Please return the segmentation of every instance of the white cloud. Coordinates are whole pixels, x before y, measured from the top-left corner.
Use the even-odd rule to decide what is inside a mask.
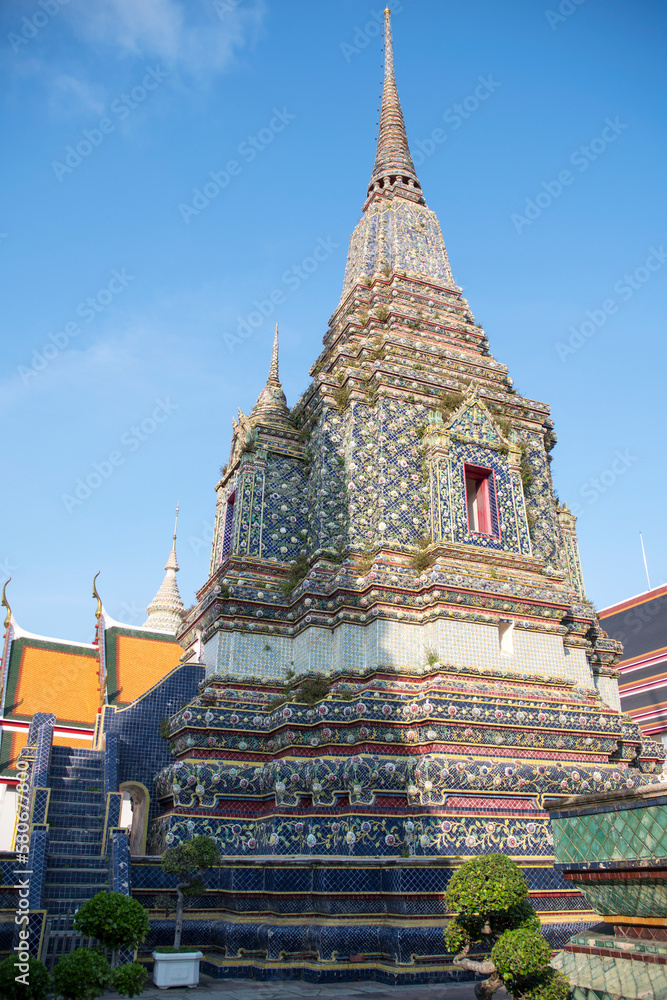
[[[49,90],[49,100],[51,108],[61,114],[70,114],[93,113],[100,116],[104,113],[105,107],[104,101],[99,99],[92,86],[87,83],[68,74],[64,73],[58,75],[52,80]]]
[[[83,3],[63,8],[63,12],[73,24],[78,36],[99,50],[114,50],[124,57],[158,58],[174,69],[180,69],[199,78],[224,69],[232,60],[236,51],[253,41],[261,27],[265,10],[265,0],[206,0],[197,4],[183,0],[96,0],[95,4]]]

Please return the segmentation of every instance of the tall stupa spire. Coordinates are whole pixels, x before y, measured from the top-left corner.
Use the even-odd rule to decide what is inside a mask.
[[[377,196],[402,197],[415,201],[423,201],[422,191],[411,156],[395,78],[390,15],[390,11],[387,7],[384,12],[385,24],[385,43],[384,80],[376,156],[368,191],[368,200],[365,207]]]
[[[158,631],[169,632],[175,635],[180,628],[185,608],[181,599],[175,573],[179,571],[176,554],[176,542],[179,507],[177,503],[172,547],[165,568],[166,572],[165,577],[154,599],[146,609],[148,617],[143,626]]]
[[[269,374],[265,386],[261,392],[250,415],[251,421],[267,426],[280,425],[290,422],[286,398],[279,377],[279,343],[278,324],[276,323]]]

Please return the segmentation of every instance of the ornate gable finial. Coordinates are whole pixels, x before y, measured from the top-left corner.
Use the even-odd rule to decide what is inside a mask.
[[[100,574],[99,570],[95,575],[93,580],[92,589],[92,595],[93,599],[97,600],[97,605],[95,615],[99,623],[103,608],[102,602],[96,587],[96,581]]]
[[[422,191],[411,156],[399,97],[395,79],[390,13],[390,8],[384,10],[385,26],[385,45],[384,80],[376,157],[367,194],[366,209],[374,197],[401,197],[423,203]]]
[[[1,598],[0,606],[6,608],[6,615],[4,621],[4,627],[8,628],[11,623],[12,614],[11,609],[6,596],[6,590],[7,586],[11,580],[10,576],[4,583],[2,591],[2,600]]]

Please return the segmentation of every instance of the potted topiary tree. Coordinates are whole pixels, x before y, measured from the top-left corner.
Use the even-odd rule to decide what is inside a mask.
[[[148,914],[141,904],[130,897],[114,891],[102,891],[83,903],[76,915],[74,922],[74,928],[87,936],[95,938],[112,951],[111,967],[116,968],[119,948],[132,949],[145,940],[149,927]]]
[[[528,900],[528,887],[518,865],[511,859],[500,853],[469,859],[452,876],[445,895],[447,909],[456,914],[444,931],[446,947],[455,954],[453,965],[459,968],[487,975],[488,979],[475,985],[475,993],[478,1000],[490,1000],[494,992],[504,985],[516,1000],[568,1000],[569,983],[566,977],[550,967],[551,950],[539,932],[540,922]],[[489,956],[478,961],[468,957],[471,946],[479,942]]]
[[[201,878],[205,869],[218,865],[221,860],[217,844],[213,838],[203,835],[197,836],[168,848],[162,856],[162,869],[166,874],[175,875],[178,880],[176,887],[176,916],[173,948],[157,947],[153,953],[154,964],[153,983],[162,988],[169,986],[196,986],[199,981],[199,963],[203,955],[197,948],[182,947],[181,942],[185,896],[205,891]]]

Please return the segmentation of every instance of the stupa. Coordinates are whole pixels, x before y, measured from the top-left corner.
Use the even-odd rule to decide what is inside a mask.
[[[230,869],[254,861],[264,867],[260,904],[241,889],[216,926],[228,942],[241,932],[256,966],[309,949],[289,943],[289,920],[316,923],[322,932],[310,951],[330,968],[356,952],[371,963],[409,939],[413,966],[442,952],[442,891],[452,868],[473,854],[504,851],[521,864],[552,942],[564,941],[591,915],[583,898],[552,869],[553,847],[545,799],[639,786],[662,768],[664,748],[646,740],[620,709],[616,671],[621,645],[605,634],[584,592],[573,513],[555,497],[549,464],[556,437],[547,404],[519,395],[454,279],[438,219],[428,207],[411,157],[394,72],[389,10],[385,14],[385,73],[377,152],[360,219],[351,237],[341,299],[330,320],[308,389],[290,410],[280,383],[277,329],[268,379],[251,413],[234,420],[231,454],[216,488],[217,508],[209,576],[179,634],[186,660],[203,662],[207,673],[196,697],[170,718],[169,745],[175,760],[155,778],[160,810],[149,831],[149,854],[199,832],[215,836]],[[226,969],[249,966],[227,949]],[[289,870],[291,881],[279,892],[277,872]],[[377,893],[361,876],[373,868]]]

